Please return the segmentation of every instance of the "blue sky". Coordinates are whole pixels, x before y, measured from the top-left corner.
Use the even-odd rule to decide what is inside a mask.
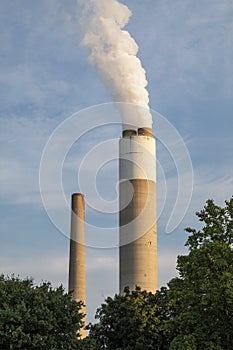
[[[39,186],[39,169],[42,152],[49,137],[56,127],[74,113],[93,105],[111,102],[110,97],[94,68],[87,61],[88,53],[80,44],[81,36],[77,21],[79,9],[75,1],[47,0],[36,2],[23,0],[7,2],[3,0],[0,5],[0,39],[1,47],[0,82],[1,150],[0,154],[1,170],[1,231],[0,260],[1,272],[7,274],[16,273],[23,277],[32,275],[37,283],[43,280],[49,280],[55,285],[62,283],[67,287],[69,240],[52,225],[42,203]],[[207,0],[201,1],[185,0],[146,0],[142,2],[123,1],[133,13],[127,28],[140,47],[139,56],[147,73],[150,107],[164,116],[180,134],[190,153],[194,174],[194,186],[190,205],[180,225],[170,234],[164,233],[176,196],[177,178],[171,158],[159,141],[157,155],[161,170],[158,174],[159,204],[163,197],[164,183],[167,187],[165,206],[158,221],[159,249],[159,273],[160,285],[164,285],[175,273],[176,256],[185,252],[184,246],[186,235],[183,230],[186,226],[197,226],[195,211],[201,209],[208,198],[213,198],[219,204],[230,198],[232,191],[233,138],[232,134],[233,124],[232,116],[233,106],[233,26],[232,22],[233,4],[231,0]],[[88,319],[92,319],[94,311],[107,296],[118,292],[118,254],[116,248],[98,249],[88,247],[87,252],[87,301]],[[64,187],[67,200],[72,192],[79,191],[77,180],[78,167],[84,155],[95,145],[104,141],[107,135],[115,139],[121,134],[119,126],[99,130],[98,135],[91,133],[72,147],[64,164]],[[112,199],[115,193],[116,171],[116,161],[98,174],[97,181],[100,192]],[[96,225],[107,225],[116,221],[116,217],[104,217],[89,208],[87,212],[87,219]],[[85,113],[80,115],[80,123],[85,125]],[[153,130],[155,135],[160,134],[154,121]]]

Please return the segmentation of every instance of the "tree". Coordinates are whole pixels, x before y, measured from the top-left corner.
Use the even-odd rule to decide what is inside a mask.
[[[190,253],[186,256],[179,256],[177,260],[177,268],[179,272],[180,278],[175,278],[169,282],[169,298],[175,308],[174,316],[167,323],[167,329],[176,334],[172,341],[171,350],[175,350],[184,349],[181,345],[188,336],[191,340],[192,346],[190,349],[206,350],[219,349],[229,350],[233,348],[233,251],[233,196],[230,200],[225,202],[226,206],[222,208],[214,204],[213,200],[208,200],[203,210],[197,213],[200,221],[204,223],[204,227],[200,230],[188,228],[186,231],[191,234],[186,243]]]
[[[40,350],[42,349],[57,350],[64,349],[66,350],[79,348],[79,341],[77,338],[79,335],[79,331],[83,324],[82,320],[83,316],[81,312],[82,302],[77,302],[73,300],[70,294],[65,293],[62,286],[55,289],[52,288],[50,283],[44,283],[39,286],[34,286],[31,279],[20,280],[18,277],[4,277],[3,274],[0,278],[0,349],[8,350],[9,349],[23,349],[28,350],[36,349]]]
[[[90,338],[96,341],[96,349],[125,350],[136,349],[134,350],[161,349],[166,340],[163,336],[163,321],[169,316],[169,304],[166,299],[166,288],[162,288],[156,295],[141,290],[138,286],[134,291],[130,291],[129,288],[125,288],[123,295],[116,294],[114,298],[108,297],[105,303],[97,310],[96,317],[100,322],[90,327]]]

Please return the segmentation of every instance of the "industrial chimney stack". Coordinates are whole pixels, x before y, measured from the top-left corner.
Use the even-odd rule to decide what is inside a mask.
[[[83,194],[77,193],[72,194],[72,200],[71,207],[72,211],[71,216],[71,225],[70,248],[69,275],[69,292],[72,291],[74,300],[79,301],[81,300],[86,305],[86,282],[85,259],[85,209],[84,198]],[[82,328],[80,334],[81,332],[81,338],[86,338],[86,333],[85,328]],[[86,314],[86,307],[81,308],[83,313]],[[86,318],[84,318],[84,322],[86,323]]]
[[[140,128],[136,130],[132,129],[124,130],[119,145],[119,173],[120,182],[119,189],[119,200],[120,252],[120,293],[122,293],[127,285],[132,291],[136,286],[140,286],[142,290],[146,290],[154,293],[157,289],[157,238],[156,215],[156,169],[155,140],[152,135],[152,130],[148,128]]]

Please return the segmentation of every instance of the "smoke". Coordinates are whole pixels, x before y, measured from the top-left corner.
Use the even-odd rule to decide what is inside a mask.
[[[78,0],[78,5],[80,5],[80,13],[79,20],[83,36],[82,44],[90,50],[89,61],[97,70],[107,89],[110,93],[114,102],[125,102],[133,105],[116,104],[121,113],[123,124],[132,124],[141,127],[151,127],[152,123],[152,118],[148,108],[149,100],[148,92],[146,89],[147,83],[145,70],[143,68],[140,59],[136,56],[138,51],[138,45],[128,32],[122,29],[128,22],[132,12],[124,5],[115,0]],[[136,105],[144,108],[136,107]]]

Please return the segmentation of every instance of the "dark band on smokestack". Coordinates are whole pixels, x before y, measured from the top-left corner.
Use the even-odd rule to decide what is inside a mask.
[[[152,137],[152,129],[150,128],[140,128],[139,127],[138,132],[139,137],[140,135],[143,136]]]
[[[127,129],[129,130],[123,130],[122,135],[123,139],[125,137],[129,137],[137,135],[137,131],[132,129]]]
[[[84,195],[80,193],[72,193],[71,207],[72,211],[71,216],[71,223],[70,246],[69,275],[69,292],[72,292],[73,299],[77,301],[81,301],[86,305],[86,286],[85,251],[85,208]],[[86,318],[83,318],[84,326],[80,331],[81,338],[85,338],[86,336],[85,326],[86,322]],[[86,312],[86,307],[84,306],[81,311],[84,315]]]
[[[123,138],[126,138],[136,136],[136,135],[141,136],[151,137],[153,136],[152,131],[152,129],[150,128],[143,127],[143,128],[141,127],[136,130],[132,129],[129,129],[123,130],[122,135]]]

